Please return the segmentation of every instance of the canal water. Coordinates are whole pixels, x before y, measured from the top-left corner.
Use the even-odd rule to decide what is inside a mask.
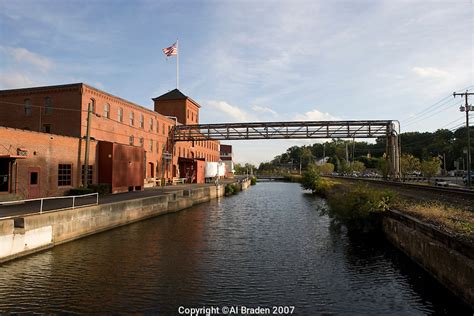
[[[351,315],[365,315],[470,314],[470,310],[405,256],[381,238],[349,237],[345,232],[333,228],[328,217],[320,215],[320,209],[325,206],[324,200],[304,193],[298,184],[284,183],[261,183],[233,197],[213,201],[176,213],[166,215],[85,238],[0,266],[0,312],[103,313],[133,312],[162,315],[177,315],[179,307],[209,307],[240,306],[253,307],[294,306],[294,315],[342,314]]]

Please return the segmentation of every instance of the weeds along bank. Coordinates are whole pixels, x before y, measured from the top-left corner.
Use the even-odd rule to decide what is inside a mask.
[[[346,227],[349,233],[382,233],[394,245],[405,253],[445,286],[458,296],[474,307],[474,238],[474,213],[461,210],[455,206],[406,200],[398,196],[395,192],[388,190],[375,189],[364,183],[353,183],[342,180],[321,177],[317,171],[309,169],[301,178],[301,187],[327,199],[327,207],[320,212],[329,216],[334,224]]]

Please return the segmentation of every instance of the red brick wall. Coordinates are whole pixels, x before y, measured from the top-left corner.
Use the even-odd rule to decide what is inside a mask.
[[[81,176],[82,165],[84,162],[85,141],[78,138],[14,129],[10,128],[0,127],[0,139],[2,140],[0,148],[0,156],[5,155],[17,155],[17,148],[23,148],[27,150],[28,154],[26,159],[16,159],[16,165],[13,169],[13,175],[14,183],[11,189],[11,193],[15,193],[25,198],[28,198],[28,185],[29,181],[28,168],[40,168],[39,176],[40,192],[41,196],[55,196],[62,195],[74,187],[79,187],[82,182]],[[72,164],[72,182],[70,186],[58,186],[58,164]],[[97,143],[94,141],[90,141],[89,165],[93,165],[93,183],[97,183],[97,167],[96,162]]]
[[[0,101],[22,104],[14,106],[15,112],[11,112],[10,107],[5,107],[5,103],[0,103],[0,125],[19,128],[28,127],[33,130],[39,124],[39,110],[33,106],[31,117],[24,116],[24,98],[30,98],[32,105],[39,103],[43,104],[45,96],[51,96],[54,107],[60,107],[70,109],[74,111],[56,110],[48,117],[42,116],[43,121],[51,124],[53,133],[77,137],[86,135],[88,105],[93,98],[95,106],[95,115],[91,115],[91,129],[90,134],[93,139],[119,143],[129,145],[130,136],[133,136],[135,146],[139,146],[139,141],[143,138],[143,145],[147,164],[146,177],[162,177],[162,158],[163,146],[168,150],[167,146],[169,129],[174,126],[175,121],[155,112],[118,97],[112,95],[82,83],[71,85],[0,91]],[[181,142],[177,143],[173,157],[173,164],[177,166],[177,160],[178,156],[190,158],[195,157],[202,157],[209,161],[219,161],[219,142],[213,141],[207,142],[195,142],[193,147],[192,142]],[[198,122],[198,113],[199,109],[191,100],[187,99],[181,102],[176,113],[170,113],[170,115],[181,115],[186,120],[187,110],[193,111],[189,120]],[[134,112],[134,125],[130,125],[130,112]],[[107,103],[109,107],[109,117],[107,118],[104,110]],[[149,162],[153,163],[155,170],[153,174],[148,166]],[[118,116],[120,107],[123,111],[121,123]],[[143,115],[143,128],[140,124],[141,115]],[[171,177],[172,165],[168,170],[169,177]],[[153,128],[150,127],[150,120],[153,120]],[[176,103],[171,102],[176,110]]]
[[[82,84],[67,85],[54,87],[43,87],[26,89],[6,90],[0,91],[0,126],[4,126],[22,129],[26,128],[33,131],[41,131],[43,124],[50,124],[52,133],[56,134],[76,137],[80,137],[80,120],[81,114],[80,110],[81,102],[81,90]],[[46,113],[45,108],[45,97],[51,98],[52,110],[50,114]],[[31,116],[25,115],[25,99],[29,99],[31,106]]]

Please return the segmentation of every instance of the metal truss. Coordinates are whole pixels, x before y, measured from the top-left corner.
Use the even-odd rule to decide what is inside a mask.
[[[183,141],[225,140],[283,139],[325,138],[370,138],[385,137],[396,134],[394,125],[394,121],[378,120],[370,120],[366,121],[309,121],[275,122],[232,123],[207,124],[191,125],[178,125],[174,127],[172,137],[174,142]]]

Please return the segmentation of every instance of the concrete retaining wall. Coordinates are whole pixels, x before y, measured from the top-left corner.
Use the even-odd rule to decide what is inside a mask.
[[[417,219],[393,210],[388,213],[383,222],[383,228],[386,235],[393,244],[404,252],[455,294],[463,299],[472,306],[474,306],[474,250],[471,244],[464,243],[444,232],[439,231],[438,229]]]
[[[0,220],[0,263],[49,248],[53,246],[96,233],[152,217],[181,210],[225,195],[225,185],[213,186],[173,191],[165,195],[130,200],[75,209],[52,212],[9,219]]]

